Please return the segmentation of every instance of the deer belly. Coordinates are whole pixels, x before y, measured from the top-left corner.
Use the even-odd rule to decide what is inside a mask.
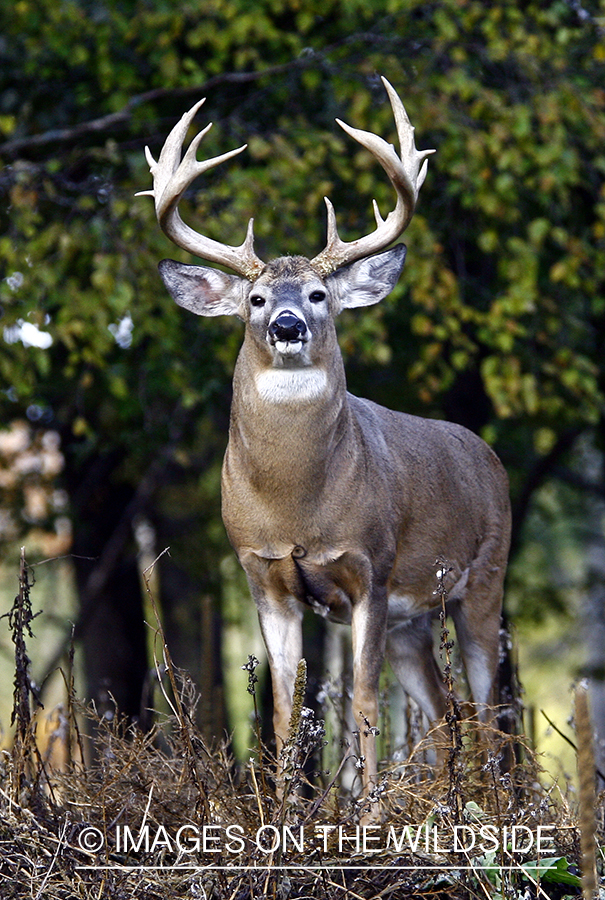
[[[398,622],[402,622],[427,612],[427,605],[426,598],[404,593],[391,593],[388,597],[388,618],[389,624]]]
[[[388,597],[388,617],[389,623],[393,624],[406,621],[440,607],[439,581],[437,575],[421,590],[412,592],[406,591],[402,588],[390,591]],[[453,568],[443,577],[443,585],[447,602],[463,599],[468,581],[470,568],[466,567],[461,573]]]

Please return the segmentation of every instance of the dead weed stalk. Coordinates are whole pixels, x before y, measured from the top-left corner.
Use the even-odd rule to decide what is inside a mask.
[[[449,744],[447,762],[449,781],[447,804],[450,808],[454,824],[461,824],[464,804],[463,788],[464,770],[462,755],[463,746],[461,724],[462,716],[459,702],[456,696],[452,666],[451,652],[455,643],[449,639],[450,633],[446,623],[447,619],[446,603],[448,595],[445,580],[451,568],[445,559],[438,558],[435,564],[437,568],[437,587],[435,593],[440,598],[440,654],[443,661],[443,678],[446,688],[446,713],[445,717],[449,736]]]

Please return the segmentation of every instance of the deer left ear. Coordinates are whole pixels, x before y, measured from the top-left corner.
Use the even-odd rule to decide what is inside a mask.
[[[407,249],[404,244],[400,244],[385,252],[357,261],[336,271],[327,277],[326,281],[336,302],[338,312],[345,308],[352,308],[376,304],[389,294],[399,279],[405,260]]]

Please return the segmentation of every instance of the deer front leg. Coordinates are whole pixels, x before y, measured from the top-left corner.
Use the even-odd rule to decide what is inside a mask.
[[[376,728],[378,720],[378,704],[379,682],[385,652],[387,611],[386,590],[365,593],[353,606],[352,614],[353,670],[353,708],[354,716],[359,728],[359,743],[363,766],[362,775],[364,796],[367,796],[377,783],[377,769]],[[377,808],[372,808],[361,817],[361,824],[369,824],[380,819]]]
[[[274,710],[273,721],[276,744],[276,752],[278,760],[284,743],[287,739],[291,714],[293,690],[298,664],[302,656],[303,649],[302,638],[302,606],[292,597],[276,598],[266,593],[259,596],[259,592],[253,589],[271,674]]]

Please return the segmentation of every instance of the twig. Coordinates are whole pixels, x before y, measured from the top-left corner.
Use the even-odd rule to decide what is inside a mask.
[[[463,807],[461,754],[462,750],[462,738],[460,726],[461,716],[460,707],[454,691],[454,685],[452,673],[452,662],[450,652],[455,643],[449,640],[449,631],[446,625],[447,612],[446,603],[448,594],[445,584],[445,579],[451,568],[445,559],[439,557],[436,561],[438,586],[435,592],[440,598],[441,603],[440,616],[441,635],[440,650],[444,659],[444,668],[443,679],[447,689],[446,702],[446,720],[449,730],[451,745],[449,749],[447,762],[449,778],[448,804],[453,810],[456,823],[460,821]]]
[[[260,661],[253,655],[249,655],[247,663],[240,668],[248,673],[248,680],[247,691],[253,697],[255,730],[256,735],[259,759],[259,766],[263,791],[264,802],[266,803],[267,799],[267,789],[265,780],[263,747],[260,726],[261,720],[259,712],[255,686],[258,681],[255,671]]]
[[[578,746],[563,732],[557,726],[549,717],[544,710],[540,709],[540,711],[549,724],[561,738],[565,740],[573,749],[576,754],[578,753]],[[599,768],[595,766],[595,771],[599,778],[605,781],[605,775]]]
[[[345,764],[352,757],[348,752],[342,759],[338,768],[333,778],[327,787],[319,797],[314,802],[305,816],[303,821],[306,823],[311,819],[320,807],[326,798],[336,782]]]
[[[76,742],[80,753],[82,770],[85,774],[86,768],[86,763],[84,749],[81,735],[75,711],[75,703],[76,697],[74,673],[74,669],[75,647],[73,637],[73,626],[68,658],[67,673],[60,669],[66,689],[67,695],[67,709],[68,733],[67,740],[68,768],[71,772],[74,766],[73,751],[73,744],[72,735],[75,734]]]
[[[26,769],[32,750],[40,765],[40,772],[45,770],[34,740],[34,723],[31,706],[32,698],[36,707],[43,707],[30,677],[31,660],[28,655],[25,636],[33,637],[31,624],[36,616],[32,611],[30,592],[33,583],[29,579],[29,569],[25,556],[25,547],[21,547],[19,578],[19,589],[10,612],[6,614],[15,648],[15,673],[11,725],[16,723],[16,734],[12,753],[15,764],[16,777],[14,787],[15,797],[18,796],[26,781]]]
[[[70,824],[68,819],[65,819],[63,826],[59,835],[57,846],[50,864],[44,876],[41,886],[35,896],[34,900],[39,900],[43,897],[45,888],[63,845],[68,826]]]
[[[203,84],[178,88],[159,88],[141,93],[131,98],[121,110],[64,129],[52,129],[36,135],[9,140],[0,145],[0,154],[13,157],[24,151],[49,145],[71,143],[87,135],[102,133],[127,123],[141,105],[165,99],[192,96],[199,97],[225,84],[234,84],[241,85],[254,82],[266,77],[272,78],[292,70],[303,69],[317,66],[317,60],[314,53],[291,60],[287,63],[271,67],[258,72],[226,73],[212,77]]]
[[[258,784],[254,768],[254,763],[253,759],[250,759],[250,769],[253,786],[259,812],[259,819],[262,827],[265,824],[264,817],[263,803],[262,803],[258,787]]]

